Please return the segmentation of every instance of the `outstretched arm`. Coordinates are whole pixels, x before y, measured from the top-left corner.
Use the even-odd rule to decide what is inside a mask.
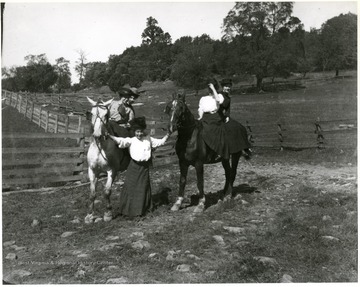
[[[171,135],[169,131],[162,139],[158,139],[151,137],[150,138],[152,148],[154,148],[164,145],[170,136]]]
[[[108,136],[118,144],[119,148],[125,148],[130,146],[131,144],[131,138],[127,137],[125,138],[121,137],[117,137],[110,135]]]

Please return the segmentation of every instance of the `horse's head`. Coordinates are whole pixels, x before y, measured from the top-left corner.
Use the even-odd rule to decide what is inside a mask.
[[[105,133],[106,129],[105,125],[107,124],[108,120],[109,112],[108,108],[111,103],[112,103],[113,99],[110,100],[105,102],[102,101],[96,102],[88,97],[87,98],[89,102],[90,102],[92,106],[91,113],[91,121],[93,128],[93,136],[95,137],[99,137]]]
[[[185,121],[187,120],[186,115],[192,116],[188,109],[186,105],[185,98],[185,93],[181,94],[177,93],[173,93],[172,101],[167,104],[164,112],[170,116],[170,121],[169,128],[170,132],[172,132],[176,131],[179,127],[183,126]]]

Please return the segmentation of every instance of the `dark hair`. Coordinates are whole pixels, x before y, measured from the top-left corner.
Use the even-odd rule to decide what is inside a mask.
[[[145,117],[139,117],[135,118],[129,122],[131,129],[135,131],[136,130],[145,130],[146,128],[146,121]]]

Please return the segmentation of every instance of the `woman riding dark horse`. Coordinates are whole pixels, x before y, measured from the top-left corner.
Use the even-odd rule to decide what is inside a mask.
[[[199,104],[199,119],[201,119],[203,126],[203,133],[202,133],[204,140],[209,147],[217,153],[217,159],[221,158],[225,159],[229,158],[230,154],[236,153],[242,150],[245,157],[249,158],[251,153],[250,148],[250,144],[247,137],[247,132],[245,127],[230,117],[230,103],[231,105],[230,91],[232,84],[231,79],[223,79],[220,83],[216,80],[215,84],[218,88],[223,87],[222,92],[218,94],[217,90],[213,84],[209,84],[209,88],[212,94],[201,98]]]
[[[228,136],[224,125],[223,116],[220,115],[217,109],[214,113],[214,107],[219,109],[220,104],[212,102],[212,104],[203,106],[199,109],[201,120],[196,120],[188,108],[185,102],[185,95],[173,95],[173,100],[166,106],[166,111],[170,116],[170,132],[178,130],[178,137],[175,148],[179,159],[180,171],[180,179],[178,199],[171,209],[174,211],[179,210],[183,200],[187,176],[188,169],[190,165],[195,167],[197,175],[197,185],[200,197],[199,204],[195,211],[203,211],[205,202],[204,191],[203,165],[209,163],[213,163],[221,161],[225,172],[225,178],[224,195],[232,195],[232,190],[236,175],[238,163],[241,155],[247,156],[243,149],[248,149],[250,145],[247,140],[247,136],[246,129],[238,133],[244,133],[243,137],[246,139],[246,143],[238,143],[239,147],[233,148],[230,153],[228,140],[232,136]],[[216,155],[220,155],[221,159],[215,160]],[[214,151],[210,145],[218,149]],[[214,134],[209,136],[209,132]],[[211,108],[213,110],[208,112]]]

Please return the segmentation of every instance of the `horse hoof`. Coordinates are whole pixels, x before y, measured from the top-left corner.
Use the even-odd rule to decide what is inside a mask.
[[[93,223],[95,219],[93,215],[92,214],[88,214],[85,218],[84,220],[85,224],[91,224]]]
[[[112,214],[111,212],[105,212],[104,216],[103,220],[104,218],[104,222],[108,222],[112,220],[113,219]]]
[[[205,208],[204,204],[199,204],[199,206],[198,204],[194,210],[194,213],[200,213],[204,211],[204,206]]]
[[[180,205],[178,204],[174,204],[171,209],[171,211],[179,211],[180,207]]]

